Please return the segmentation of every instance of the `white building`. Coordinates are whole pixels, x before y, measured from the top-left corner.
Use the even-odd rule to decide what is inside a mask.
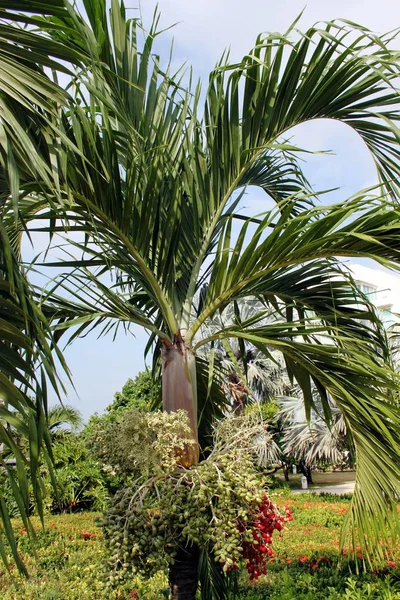
[[[400,277],[387,271],[378,270],[359,264],[349,265],[349,269],[360,290],[365,294],[378,310],[385,327],[389,327],[395,323],[400,321],[400,294]]]

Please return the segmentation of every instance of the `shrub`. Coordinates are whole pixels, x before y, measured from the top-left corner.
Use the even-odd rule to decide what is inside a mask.
[[[71,512],[79,510],[103,510],[108,496],[105,485],[104,476],[97,462],[90,454],[84,442],[80,437],[70,433],[55,440],[53,445],[54,465],[54,475],[56,486],[55,490],[47,468],[42,469],[46,491],[45,501],[49,510],[54,513],[61,512]]]
[[[320,568],[310,573],[299,567],[292,568],[288,567],[272,572],[267,582],[258,584],[257,587],[240,585],[238,597],[242,600],[400,600],[400,586],[398,580],[391,575],[385,575],[381,578],[369,574],[345,576],[341,575],[338,570],[331,567]]]

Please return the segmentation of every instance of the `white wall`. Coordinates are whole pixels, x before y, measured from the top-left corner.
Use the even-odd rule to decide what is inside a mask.
[[[359,264],[349,265],[349,269],[356,282],[360,286],[368,286],[375,291],[368,297],[377,308],[382,310],[391,311],[393,322],[398,321],[396,314],[400,314],[400,277],[386,271],[375,269]],[[389,314],[386,311],[386,316]]]

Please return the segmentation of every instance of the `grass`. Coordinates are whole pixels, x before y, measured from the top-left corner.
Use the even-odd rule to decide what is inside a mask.
[[[239,598],[245,600],[336,600],[342,598],[348,600],[400,600],[400,591],[396,590],[396,581],[400,581],[400,550],[394,551],[390,561],[376,573],[363,576],[351,575],[347,567],[337,570],[340,525],[349,505],[348,500],[337,498],[322,498],[307,494],[293,495],[282,493],[275,496],[274,500],[282,506],[289,505],[294,514],[294,520],[288,524],[284,535],[274,541],[275,555],[270,564],[269,573],[250,586],[242,573],[240,581],[241,588]],[[13,568],[11,576],[3,569],[0,573],[0,596],[2,600],[124,600],[161,600],[168,597],[165,577],[161,574],[149,582],[137,578],[111,592],[104,590],[104,554],[101,531],[96,524],[96,513],[81,513],[69,515],[48,516],[46,532],[42,531],[38,521],[34,519],[38,539],[37,543],[38,559],[34,561],[31,544],[20,521],[14,523],[19,542],[19,546],[30,572],[30,581],[17,577]]]

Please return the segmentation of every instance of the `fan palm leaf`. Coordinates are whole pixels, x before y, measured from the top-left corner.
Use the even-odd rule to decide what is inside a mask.
[[[332,420],[328,423],[324,420],[322,411],[312,411],[310,422],[306,420],[303,409],[303,403],[297,389],[294,389],[291,396],[281,396],[278,400],[281,407],[277,417],[283,424],[284,434],[282,440],[285,453],[293,456],[298,460],[304,460],[305,464],[310,468],[316,465],[318,461],[325,461],[331,464],[338,464],[342,459],[342,449],[347,430],[345,421],[339,409],[331,402]],[[315,403],[318,405],[318,398]]]

